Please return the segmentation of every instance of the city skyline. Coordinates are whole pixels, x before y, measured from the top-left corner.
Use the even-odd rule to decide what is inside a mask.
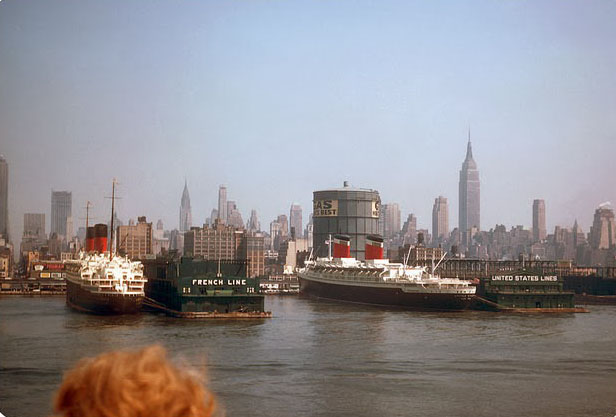
[[[541,221],[544,226],[546,225],[545,203],[543,199],[534,199],[532,212],[526,223],[518,224],[504,225],[510,227],[522,226],[534,231],[533,226],[535,222],[535,206],[539,200],[543,204],[541,214],[542,218]],[[218,207],[224,200],[225,212],[229,211],[229,205],[233,206],[233,211],[238,211],[241,217],[241,211],[237,209],[236,201],[226,200],[227,188],[225,185],[220,185],[218,189]],[[190,198],[188,194],[187,181],[185,180],[182,196],[182,203],[186,204],[187,208],[183,209],[181,204],[180,211],[180,220],[183,216],[191,218]],[[590,220],[585,222],[585,217],[581,216],[582,222],[578,222],[577,216],[574,220],[575,226],[581,228],[584,233],[590,233],[593,222],[593,215],[586,215]],[[423,219],[419,221],[417,228],[422,228],[429,229],[431,233],[434,223],[433,215],[428,219]],[[83,226],[81,223],[82,217],[79,218],[80,222],[78,224],[74,224],[73,216],[68,216],[68,221],[72,223],[66,227],[73,227],[73,234],[76,234],[78,229]],[[551,229],[543,230],[542,236],[550,234],[554,227],[572,227],[568,224],[555,224]],[[463,169],[469,157],[469,150],[472,161],[472,153],[470,146],[470,140],[467,145],[465,164],[463,164]],[[52,196],[60,194],[67,194],[71,198],[73,193],[69,191],[64,191],[60,192],[52,190]],[[135,220],[145,212],[134,216],[126,218],[122,216],[122,220],[126,221]],[[498,222],[493,225],[489,225],[481,230],[489,230],[498,225],[505,224],[501,222]],[[611,207],[611,202],[605,201],[596,206],[597,208],[607,206]],[[19,242],[21,238],[21,232],[19,235],[10,237],[15,242]],[[211,217],[206,216],[203,222],[195,225],[200,227],[200,224],[207,224]],[[165,230],[177,229],[181,231],[182,227],[179,223],[177,227],[171,226]],[[301,213],[302,206],[292,202],[291,207],[298,207]],[[280,215],[276,215],[272,218],[272,222],[280,219]],[[579,226],[579,223],[585,224],[590,223],[586,228]],[[165,221],[160,217],[154,215],[159,221]],[[53,231],[49,230],[45,232],[50,236]],[[391,202],[390,204],[399,207],[398,203]],[[447,228],[450,231],[457,226]],[[95,217],[90,217],[91,224]],[[250,209],[252,215],[255,209]],[[152,215],[151,210],[146,214]],[[409,211],[408,215],[415,215]],[[215,207],[212,212],[217,212]],[[439,195],[439,198],[447,198]],[[263,228],[262,231],[269,232]],[[384,208],[388,205],[389,204],[384,204]],[[22,215],[28,214],[25,211]],[[399,208],[399,212],[404,213]],[[458,215],[462,215],[459,210]],[[116,210],[116,219],[118,214]],[[108,219],[103,221],[107,223]],[[22,229],[25,223],[22,223]],[[382,234],[386,231],[381,231]]]
[[[591,7],[551,2],[539,4],[474,2],[475,7],[444,3],[412,4],[383,3],[376,12],[373,4],[341,2],[327,7],[316,3],[275,5],[257,2],[226,7],[213,4],[163,3],[141,6],[116,2],[57,3],[4,1],[0,3],[0,94],[7,99],[0,102],[0,150],[9,162],[9,216],[11,236],[19,241],[24,212],[44,212],[51,219],[47,199],[52,188],[73,191],[73,230],[81,225],[86,200],[93,201],[93,221],[108,222],[111,177],[119,178],[118,215],[125,220],[143,215],[162,220],[171,230],[177,221],[177,198],[184,176],[191,183],[193,224],[202,224],[216,205],[216,189],[221,182],[228,186],[245,220],[254,208],[265,226],[294,201],[309,211],[312,190],[331,188],[346,179],[355,187],[378,189],[383,201],[399,203],[402,217],[414,212],[420,228],[430,228],[432,201],[437,194],[447,198],[451,208],[458,207],[457,177],[469,123],[473,132],[474,157],[481,163],[482,230],[499,224],[531,226],[529,207],[536,198],[545,200],[548,233],[557,225],[571,226],[575,220],[588,233],[596,207],[604,201],[616,201],[611,172],[611,155],[615,154],[616,83],[612,73],[616,56],[610,42],[616,35],[614,2],[600,2]],[[284,170],[290,155],[302,162],[302,170]],[[162,33],[156,22],[175,17]],[[449,228],[457,227],[457,217],[452,210]]]

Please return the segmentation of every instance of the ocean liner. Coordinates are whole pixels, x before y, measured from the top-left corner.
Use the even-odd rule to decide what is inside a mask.
[[[140,262],[131,260],[125,257],[117,256],[101,253],[82,253],[78,260],[69,260],[65,262],[67,291],[66,296],[67,305],[76,310],[89,313],[110,315],[115,314],[132,314],[137,313],[141,310],[141,306],[144,296],[144,287],[146,280],[143,274],[143,268]]]
[[[303,269],[298,274],[301,293],[322,298],[352,302],[397,307],[412,310],[434,310],[439,311],[468,309],[474,299],[476,288],[468,281],[452,278],[441,278],[425,267],[415,267],[400,263],[392,263],[383,258],[383,240],[380,236],[368,235],[366,243],[366,261],[361,261],[350,257],[350,238],[345,235],[336,235],[330,242],[330,248],[333,242],[333,256],[308,261]]]
[[[89,313],[110,315],[115,314],[133,314],[140,311],[145,294],[144,287],[147,280],[144,276],[142,262],[129,260],[129,258],[115,255],[113,249],[113,232],[115,189],[116,182],[114,178],[112,192],[111,229],[111,237],[108,248],[107,231],[107,224],[97,224],[92,227],[88,226],[88,210],[86,215],[86,252],[80,252],[79,259],[65,261],[66,277],[66,299],[67,305],[76,310]],[[89,201],[85,210],[89,209]]]

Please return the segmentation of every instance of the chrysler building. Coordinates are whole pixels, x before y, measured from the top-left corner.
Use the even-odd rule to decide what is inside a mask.
[[[189,231],[192,225],[192,219],[190,199],[186,179],[185,181],[185,186],[182,194],[180,210],[179,228],[180,232],[184,232]]]

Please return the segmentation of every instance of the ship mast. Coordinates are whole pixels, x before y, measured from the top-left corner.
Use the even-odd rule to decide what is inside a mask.
[[[89,209],[91,205],[91,202],[89,201],[87,201],[86,206],[86,234],[89,224]]]
[[[115,188],[116,180],[117,179],[113,178],[112,183],[112,198],[111,196],[112,201],[111,216],[111,221],[110,225],[111,229],[110,235],[109,248],[110,259],[114,258],[113,257],[113,250],[114,228],[114,214],[115,192]]]

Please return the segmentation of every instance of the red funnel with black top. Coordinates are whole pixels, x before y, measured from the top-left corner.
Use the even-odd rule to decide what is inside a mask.
[[[351,258],[350,251],[350,237],[347,235],[335,235],[333,239],[333,258]]]
[[[368,260],[379,259],[383,259],[384,253],[384,239],[379,235],[369,235],[366,237],[365,252],[365,259]]]
[[[98,252],[103,253],[107,250],[107,245],[108,241],[107,234],[107,224],[96,224],[94,227],[94,250]]]
[[[85,246],[86,252],[90,252],[94,251],[94,239],[95,241],[94,234],[94,226],[88,226],[86,230],[86,244]]]

